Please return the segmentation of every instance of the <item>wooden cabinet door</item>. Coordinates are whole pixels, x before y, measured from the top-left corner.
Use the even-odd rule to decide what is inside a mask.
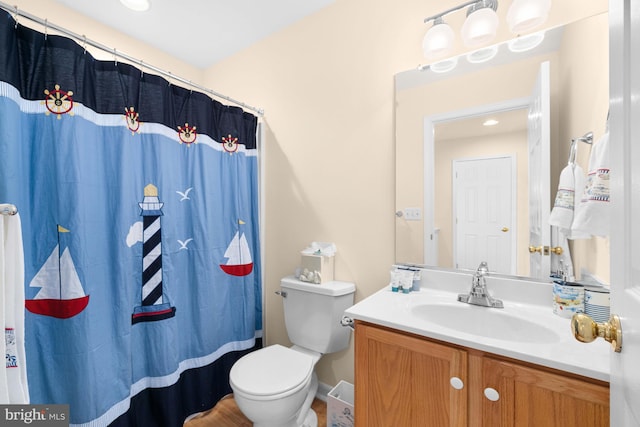
[[[498,401],[492,401],[482,396],[482,410],[483,426],[500,427],[609,427],[609,387],[604,383],[589,381],[519,365],[485,356],[483,360],[482,384],[484,388],[493,388],[499,393]],[[485,390],[474,390],[474,393],[481,393]],[[473,395],[472,399],[479,398]]]
[[[425,340],[416,336],[372,326],[356,321],[355,344],[355,421],[357,427],[418,427],[465,427],[467,422],[467,356],[466,351]],[[450,381],[453,376],[459,378],[464,386],[460,389],[453,388]]]

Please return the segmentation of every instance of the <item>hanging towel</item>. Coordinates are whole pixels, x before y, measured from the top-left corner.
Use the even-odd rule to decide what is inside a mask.
[[[550,215],[549,220],[550,225],[557,226],[564,236],[568,239],[573,239],[590,238],[589,234],[573,228],[575,208],[579,203],[581,198],[581,190],[584,185],[584,172],[580,166],[571,161],[562,171],[559,180],[559,184],[553,208]]]
[[[572,229],[595,236],[608,236],[610,228],[610,199],[609,176],[610,171],[609,152],[609,132],[607,131],[593,147],[590,156],[588,174],[580,202],[575,213]]]
[[[24,259],[20,216],[17,214],[12,216],[0,215],[0,276],[0,328],[4,328],[4,337],[0,337],[0,350],[4,350],[6,363],[6,369],[0,369],[0,403],[7,404],[25,404],[29,403],[24,336]]]

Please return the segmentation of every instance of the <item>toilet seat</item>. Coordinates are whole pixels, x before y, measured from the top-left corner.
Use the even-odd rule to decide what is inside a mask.
[[[314,360],[311,356],[280,345],[275,344],[248,354],[239,359],[233,366],[230,373],[230,382],[235,394],[237,391],[255,400],[266,400],[277,399],[296,392],[307,385],[312,375],[314,366]]]

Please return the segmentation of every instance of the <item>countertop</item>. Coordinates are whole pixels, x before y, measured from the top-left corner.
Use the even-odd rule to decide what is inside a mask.
[[[491,338],[462,331],[459,327],[446,327],[446,319],[440,319],[437,323],[415,315],[414,308],[425,303],[457,308],[457,296],[465,282],[470,284],[470,275],[462,274],[450,277],[440,272],[423,272],[423,285],[420,291],[407,294],[392,292],[388,286],[366,298],[345,311],[345,315],[351,318],[486,352],[495,354],[608,382],[610,377],[609,361],[612,350],[610,344],[601,339],[588,344],[578,342],[571,333],[570,319],[561,317],[553,313],[551,284],[514,282],[487,279],[488,286],[493,297],[504,301],[504,309],[473,306],[468,312],[471,320],[474,316],[483,316],[476,310],[504,310],[496,314],[530,320],[535,319],[536,323],[550,330],[549,339],[544,335],[531,342],[518,338],[517,323],[505,321],[503,339]],[[496,290],[491,291],[492,284]],[[446,309],[443,317],[448,315]]]

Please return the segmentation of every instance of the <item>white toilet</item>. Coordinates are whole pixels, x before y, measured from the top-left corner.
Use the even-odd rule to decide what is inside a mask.
[[[281,280],[281,294],[283,298],[285,323],[289,338],[294,345],[289,348],[275,344],[245,355],[234,364],[230,372],[230,383],[238,408],[258,427],[317,427],[317,414],[310,407],[317,391],[318,383],[314,367],[323,354],[341,351],[349,345],[350,329],[342,326],[340,322],[344,311],[353,304],[355,284],[335,281],[318,285],[300,281],[291,276]]]

